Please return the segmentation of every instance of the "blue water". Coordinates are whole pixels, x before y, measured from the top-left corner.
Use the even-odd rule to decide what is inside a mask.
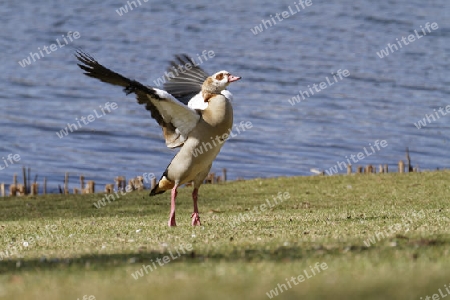
[[[159,176],[176,152],[165,147],[160,128],[145,109],[137,104],[133,96],[126,96],[120,89],[86,77],[76,65],[73,50],[79,47],[90,53],[106,66],[149,85],[164,74],[168,62],[176,53],[186,53],[195,58],[205,50],[213,50],[216,55],[201,65],[209,74],[224,69],[244,78],[229,87],[234,95],[235,124],[250,121],[254,126],[226,143],[213,166],[213,171],[217,172],[226,167],[230,179],[299,175],[311,175],[310,168],[325,170],[368,147],[377,140],[386,140],[388,146],[361,160],[360,164],[389,164],[392,169],[400,159],[404,159],[405,146],[410,148],[413,165],[423,169],[450,167],[449,146],[450,116],[443,116],[420,130],[413,124],[435,110],[449,105],[450,4],[447,0],[424,1],[341,1],[334,3],[312,1],[312,5],[254,35],[251,29],[279,13],[294,7],[294,1],[197,1],[193,4],[170,1],[148,1],[121,16],[116,12],[127,1],[49,1],[45,3],[25,0],[1,2],[0,60],[0,157],[18,153],[21,158],[19,162],[0,171],[0,182],[10,183],[14,173],[21,174],[22,165],[31,167],[32,173],[48,179],[50,190],[63,182],[64,172],[70,172],[72,184],[81,173],[101,185],[112,181],[116,175],[136,176],[146,172]],[[82,116],[86,117],[108,101],[117,103],[117,109],[61,139],[55,133]],[[438,28],[381,59],[376,52],[420,29],[428,22],[438,24]],[[339,70],[348,70],[350,75],[293,106],[287,100],[332,76]],[[23,68],[18,63],[40,48],[56,43],[57,38],[64,46]],[[79,32],[79,38],[65,45],[62,38],[69,32]]]

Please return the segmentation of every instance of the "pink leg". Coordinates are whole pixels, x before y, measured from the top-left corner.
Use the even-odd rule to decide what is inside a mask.
[[[168,224],[168,226],[176,226],[175,215],[175,202],[177,194],[177,189],[178,185],[176,185],[172,188],[171,193],[171,210],[169,219]]]
[[[191,217],[192,219],[192,226],[202,225],[201,224],[198,209],[197,203],[198,197],[198,189],[196,188],[193,189],[192,195],[194,206],[194,212]]]

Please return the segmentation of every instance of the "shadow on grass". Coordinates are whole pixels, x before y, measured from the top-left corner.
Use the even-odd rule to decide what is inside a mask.
[[[447,248],[450,243],[450,239],[445,237],[437,237],[433,239],[399,239],[396,247],[375,245],[369,247],[358,245],[335,245],[331,246],[321,245],[314,245],[307,247],[297,245],[287,246],[282,246],[272,250],[262,249],[248,249],[235,247],[226,253],[197,253],[193,251],[178,255],[174,253],[154,251],[136,253],[120,254],[101,254],[85,255],[74,258],[48,258],[44,257],[37,259],[11,259],[5,260],[0,263],[0,273],[18,273],[24,271],[61,270],[81,269],[92,270],[102,270],[113,267],[131,266],[135,265],[140,267],[143,264],[150,264],[158,259],[162,260],[164,256],[168,256],[171,262],[197,263],[210,262],[241,262],[245,263],[266,261],[281,262],[285,263],[291,261],[315,258],[320,258],[326,256],[338,256],[350,253],[356,255],[365,253],[376,252],[381,255],[391,254],[399,250],[408,251],[412,252],[411,259],[414,260],[418,257],[417,253],[425,250],[430,247],[437,251]]]

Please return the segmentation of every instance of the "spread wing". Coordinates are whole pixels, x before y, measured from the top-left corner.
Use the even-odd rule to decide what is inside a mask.
[[[175,55],[175,60],[171,61],[166,73],[170,75],[165,77],[167,77],[167,81],[164,85],[164,89],[169,93],[182,102],[187,105],[190,99],[199,93],[200,93],[202,85],[209,75],[190,58],[185,54]]]
[[[167,81],[164,85],[164,90],[171,94],[183,103],[194,109],[204,110],[208,105],[208,103],[204,101],[201,91],[202,85],[209,75],[190,58],[185,54],[175,55],[175,60],[171,61],[166,73],[166,77]],[[232,102],[232,94],[227,90],[223,90],[221,93]]]
[[[179,101],[166,91],[146,86],[136,81],[125,77],[101,65],[91,56],[83,51],[77,50],[75,56],[79,61],[78,66],[85,71],[85,75],[113,85],[123,86],[125,94],[135,93],[139,104],[145,105],[145,108],[150,111],[151,115],[162,128],[166,144],[170,148],[180,147],[186,140],[189,134],[196,126],[200,118],[199,113]]]

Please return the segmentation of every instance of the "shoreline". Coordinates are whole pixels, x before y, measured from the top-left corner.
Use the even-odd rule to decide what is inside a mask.
[[[47,195],[70,194],[74,195],[81,194],[90,194],[113,195],[118,193],[127,194],[134,191],[150,191],[156,183],[156,176],[152,173],[144,173],[143,176],[134,177],[127,181],[124,176],[115,176],[114,183],[100,184],[100,189],[94,180],[88,180],[85,184],[85,179],[83,175],[71,175],[71,180],[75,176],[80,179],[80,183],[77,188],[75,183],[69,185],[68,181],[63,187],[59,183],[57,188],[45,189],[45,176],[43,184],[35,182],[26,185],[27,190],[24,194],[24,184],[18,183],[17,179],[11,183],[0,182],[0,198],[13,197],[30,197]],[[223,168],[222,175],[216,176],[216,173],[211,173],[205,178],[204,185],[213,184],[222,184],[228,182],[233,182],[257,180],[267,180],[281,178],[295,178],[299,177],[303,178],[316,177],[332,177],[337,175],[346,176],[355,176],[389,174],[418,173],[449,171],[445,168],[438,168],[434,170],[427,169],[421,170],[405,165],[401,160],[398,165],[398,169],[393,172],[388,172],[387,165],[379,165],[378,172],[375,166],[371,165],[364,166],[359,166],[354,170],[350,164],[347,169],[347,173],[335,173],[329,174],[326,169],[322,171],[315,169],[311,169],[312,175],[285,175],[269,177],[239,178],[227,180],[226,176],[227,170]],[[11,190],[14,185],[16,186],[15,191],[16,195],[11,195]],[[190,187],[193,183],[188,183],[181,186],[181,188],[186,187]],[[65,180],[69,178],[68,173],[66,173]],[[25,176],[27,183],[29,178]]]

